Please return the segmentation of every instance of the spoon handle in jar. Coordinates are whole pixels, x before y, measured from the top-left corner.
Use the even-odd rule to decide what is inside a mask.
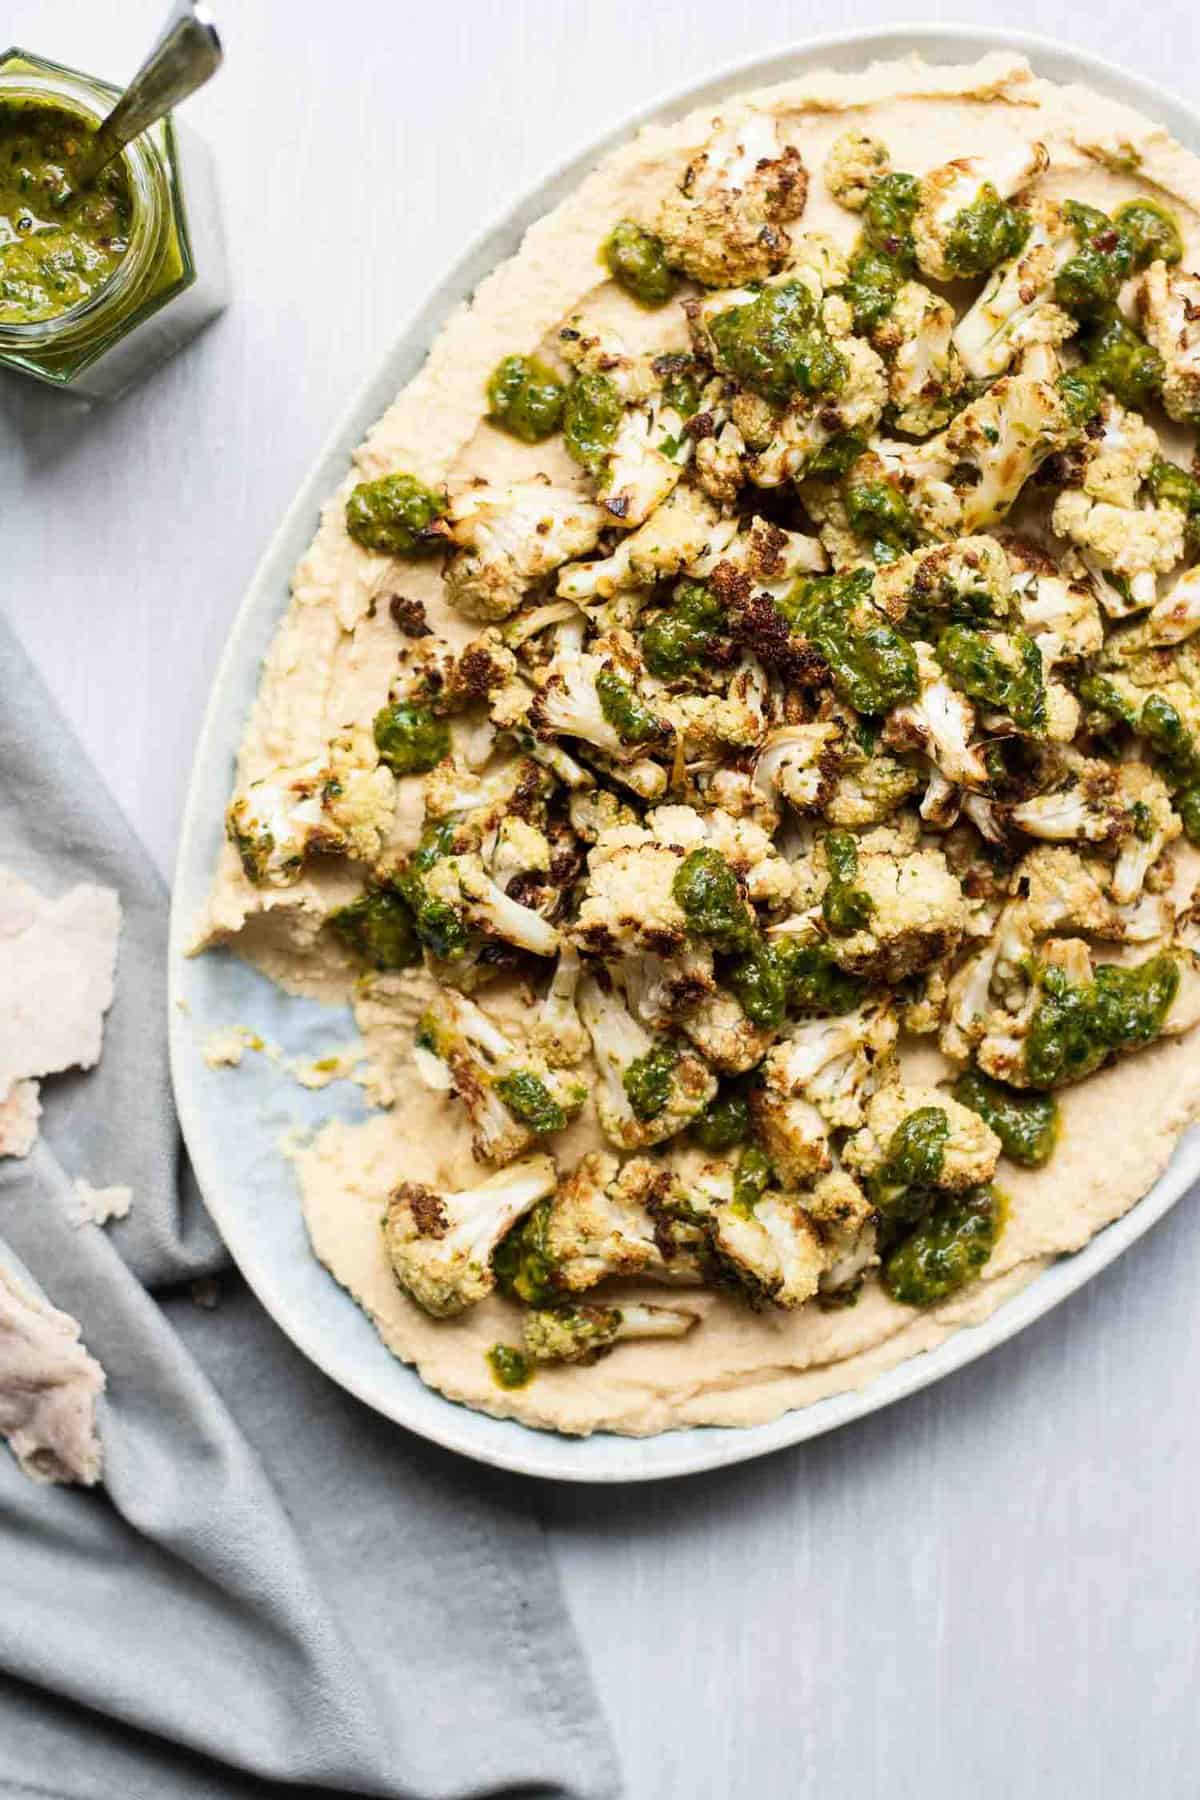
[[[75,179],[80,186],[92,181],[101,169],[129,143],[209,79],[222,62],[222,47],[213,19],[203,0],[175,0],[162,32],[127,89],[98,129],[90,154],[77,165]]]

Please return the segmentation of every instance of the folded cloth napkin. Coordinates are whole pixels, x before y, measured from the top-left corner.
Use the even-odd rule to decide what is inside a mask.
[[[115,996],[98,1068],[44,1082],[42,1135],[28,1159],[0,1159],[0,1266],[33,1281],[54,1307],[74,1316],[109,1382],[98,1413],[105,1468],[99,1488],[34,1485],[0,1443],[0,1795],[78,1800],[240,1800],[282,1793],[434,1797],[497,1793],[598,1798],[619,1791],[613,1756],[538,1522],[536,1487],[451,1457],[374,1415],[331,1384],[284,1339],[233,1272],[180,1158],[166,1064],[166,898],[161,883],[0,619],[0,865],[49,895],[84,880],[116,888],[124,910]],[[104,1228],[75,1224],[74,1176],[133,1189],[130,1215]],[[216,1274],[220,1303],[210,1311],[193,1303],[191,1281]]]

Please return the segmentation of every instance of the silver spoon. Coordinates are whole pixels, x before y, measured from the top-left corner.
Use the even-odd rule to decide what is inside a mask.
[[[103,121],[88,150],[73,169],[73,185],[86,186],[128,144],[208,80],[221,64],[223,52],[216,27],[204,0],[175,0],[162,32],[119,101]]]

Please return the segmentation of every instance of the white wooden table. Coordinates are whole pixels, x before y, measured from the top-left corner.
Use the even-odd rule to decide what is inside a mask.
[[[893,1410],[825,1440],[716,1477],[625,1492],[529,1489],[549,1524],[564,1580],[625,1760],[633,1800],[883,1800],[1180,1799],[1200,1792],[1200,1411],[1200,1220],[1188,1202],[1092,1287],[984,1362]],[[169,871],[197,723],[228,623],[267,536],[329,428],[425,287],[483,222],[567,149],[587,142],[619,115],[722,64],[840,24],[899,21],[908,8],[868,2],[852,18],[773,0],[515,0],[401,7],[392,0],[217,0],[230,66],[189,112],[218,152],[237,293],[229,314],[153,381],[110,410],[87,414],[27,383],[0,379],[0,595],[95,761],[164,870]],[[1195,73],[1192,11],[1179,0],[1138,8],[1019,0],[1000,17],[985,0],[960,0],[953,16],[1057,33],[1164,82],[1186,84]],[[127,77],[156,26],[162,0],[9,0],[4,37],[113,79]]]

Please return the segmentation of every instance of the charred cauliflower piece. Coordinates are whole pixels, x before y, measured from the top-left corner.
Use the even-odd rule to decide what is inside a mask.
[[[777,852],[768,833],[751,819],[735,818],[720,810],[703,813],[688,806],[659,806],[647,814],[646,827],[655,839],[677,851],[689,852],[705,845],[717,851],[734,872],[752,903],[777,910],[789,902],[796,884],[790,864]]]
[[[576,1002],[579,981],[582,974],[582,963],[575,946],[567,944],[561,947],[553,976],[539,1010],[530,1027],[531,1043],[540,1056],[553,1068],[573,1067],[582,1061],[589,1048],[589,1039],[578,1013]]]
[[[533,1051],[518,1044],[472,1001],[451,990],[443,990],[419,1023],[413,1057],[419,1078],[434,1091],[452,1092],[462,1101],[473,1126],[473,1152],[479,1161],[506,1162],[526,1151],[536,1138],[562,1130],[585,1101],[587,1090],[581,1081],[554,1071]]]
[[[1016,1087],[1049,1090],[1083,1079],[1116,1057],[1131,1053],[1158,1039],[1188,1031],[1200,1020],[1200,980],[1191,951],[1175,947],[1161,951],[1138,964],[1094,965],[1087,945],[1080,939],[1050,939],[1041,946],[1027,1001],[1017,1014],[993,1014],[976,1053],[983,1072]]]
[[[503,1284],[531,1305],[559,1303],[609,1278],[646,1279],[674,1285],[695,1285],[702,1277],[694,1254],[695,1234],[672,1224],[660,1207],[672,1187],[672,1175],[661,1163],[634,1156],[623,1165],[610,1153],[586,1153],[552,1198],[531,1217],[501,1259]]]
[[[887,372],[879,355],[859,337],[841,340],[838,353],[845,363],[845,374],[832,397],[796,395],[779,411],[755,395],[741,393],[732,404],[733,417],[747,444],[746,478],[758,487],[771,488],[802,479],[817,454],[837,438],[868,435],[878,424],[888,400]]]
[[[786,264],[792,243],[784,225],[802,215],[807,197],[808,176],[796,147],[781,143],[774,119],[745,108],[728,118],[715,120],[713,135],[688,165],[679,184],[660,204],[653,227],[663,241],[667,260],[706,287],[720,287],[767,279]]]
[[[450,540],[454,547],[445,570],[446,591],[451,602],[468,617],[490,620],[507,618],[517,610],[536,585],[565,563],[594,549],[608,517],[603,509],[568,488],[554,486],[544,477],[497,487],[479,481],[453,497],[448,514]]]
[[[896,853],[871,848],[869,838],[860,841],[852,891],[863,896],[862,912],[867,922],[842,934],[835,931],[829,941],[834,959],[844,971],[893,986],[951,954],[960,944],[967,922],[967,906],[961,887],[941,851],[932,849],[902,850]]]
[[[620,826],[602,833],[589,855],[587,881],[572,936],[579,949],[598,955],[617,955],[636,948],[669,956],[682,945],[687,934],[687,919],[672,890],[682,857],[639,826]]]
[[[1061,568],[1043,548],[1023,538],[1005,538],[1004,547],[1012,579],[1018,617],[1023,630],[1037,645],[1046,671],[1061,663],[1074,663],[1097,654],[1103,643],[1104,629],[1094,589],[1087,579]]]
[[[1004,546],[991,535],[978,535],[911,552],[878,569],[874,585],[874,600],[894,623],[908,623],[924,632],[952,622],[1000,622],[1011,613],[1014,581]]]
[[[704,1226],[717,1280],[735,1289],[754,1307],[770,1304],[785,1310],[795,1309],[814,1296],[830,1259],[819,1230],[803,1208],[801,1196],[791,1192],[742,1182],[739,1169],[728,1163],[710,1163],[686,1184],[687,1205]]]
[[[975,302],[954,329],[954,342],[968,377],[988,380],[1004,373],[1016,355],[1028,345],[1040,342],[1057,346],[1076,332],[1077,322],[1054,301],[1056,276],[1078,249],[1078,238],[1063,208],[1053,201],[1033,198],[1023,208],[1030,222],[1028,235],[1018,252],[995,268]]]
[[[1122,406],[1113,395],[1105,395],[1078,453],[1083,461],[1081,488],[1092,498],[1121,507],[1133,507],[1159,456],[1158,436],[1138,413]]]
[[[1074,429],[1053,381],[1058,368],[1052,351],[1040,346],[1025,351],[1013,373],[997,380],[987,392],[960,412],[945,432],[945,448],[954,465],[969,464],[979,473],[975,484],[957,488],[962,532],[969,535],[983,530],[1007,516],[1025,484],[1048,457],[1068,445]]]
[[[866,203],[872,184],[890,171],[891,164],[888,149],[882,141],[857,128],[849,128],[836,139],[827,154],[823,172],[826,187],[833,198],[841,205],[851,211],[861,211]]]
[[[610,1141],[626,1150],[659,1143],[681,1132],[703,1109],[716,1094],[717,1080],[695,1053],[665,1035],[656,1035],[643,1028],[626,1007],[624,997],[610,978],[607,988],[590,975],[580,983],[578,1004],[581,1017],[589,1034],[600,1080],[595,1095],[600,1124]]]
[[[896,1157],[896,1136],[914,1115],[923,1114],[935,1147],[925,1159],[921,1172],[922,1183],[948,1192],[962,1192],[990,1181],[1002,1150],[1001,1140],[980,1116],[937,1088],[901,1085],[881,1089],[869,1102],[865,1126],[845,1143],[843,1154],[847,1167],[864,1178],[880,1177],[885,1184],[896,1178],[890,1165]]]
[[[1079,758],[1059,786],[1013,806],[1009,813],[1010,822],[1029,835],[1052,843],[1085,842],[1099,845],[1117,843],[1133,833],[1133,818],[1124,797],[1118,768],[1100,760]]]
[[[618,334],[577,317],[560,334],[560,351],[578,372],[575,384],[568,390],[564,408],[564,439],[567,450],[594,476],[597,500],[610,523],[629,529],[642,524],[673,490],[693,452],[693,438],[684,432],[685,414],[679,410],[679,388],[660,375],[660,358],[630,355]]]
[[[1168,847],[1181,836],[1182,825],[1171,804],[1170,793],[1162,777],[1143,763],[1130,762],[1119,765],[1116,773],[1120,798],[1128,808],[1133,824],[1132,835],[1121,843],[1111,882],[1112,898],[1120,905],[1129,905],[1141,894],[1148,874]]]
[[[1055,533],[1077,546],[1084,562],[1095,579],[1101,605],[1111,618],[1120,618],[1153,605],[1157,595],[1157,576],[1171,571],[1184,554],[1184,521],[1178,509],[1169,505],[1137,507],[1115,505],[1107,501],[1095,500],[1083,489],[1070,488],[1060,494],[1053,508],[1052,523]]]
[[[1042,144],[1019,145],[987,157],[964,157],[930,171],[920,182],[917,208],[911,224],[917,262],[924,275],[939,281],[982,275],[1001,261],[1016,255],[1029,235],[1029,217],[1004,202],[1042,172],[1048,164],[1047,152]]]
[[[620,762],[633,761],[668,742],[673,732],[669,721],[638,696],[643,684],[643,670],[634,644],[627,634],[606,634],[595,638],[585,649],[586,623],[582,616],[557,628],[554,656],[541,674],[528,715],[528,723],[540,738],[564,736],[580,740]]]
[[[898,1027],[891,1006],[881,1000],[834,1019],[815,1019],[791,1026],[765,1059],[762,1068],[764,1100],[755,1104],[772,1123],[772,1129],[779,1127],[785,1103],[799,1099],[806,1101],[829,1127],[854,1127],[862,1122],[864,1104],[877,1083],[890,1072]],[[778,1143],[789,1132],[817,1142],[816,1123],[794,1108],[783,1122]],[[828,1167],[822,1152],[801,1150],[799,1137],[794,1137],[794,1154],[801,1162],[814,1155],[819,1166]]]
[[[640,1303],[626,1303],[619,1307],[584,1303],[530,1311],[523,1318],[525,1351],[535,1363],[591,1364],[623,1341],[684,1337],[698,1322],[697,1314],[679,1309]]]
[[[1170,268],[1162,260],[1153,262],[1140,279],[1135,302],[1145,336],[1164,361],[1163,402],[1169,417],[1181,423],[1194,425],[1200,417],[1200,276],[1179,268]]]
[[[718,508],[696,489],[678,485],[663,504],[636,530],[631,532],[611,555],[593,562],[572,564],[559,575],[557,593],[586,607],[604,602],[624,591],[649,586],[683,572],[710,552],[714,544],[727,542],[736,528],[731,521],[723,525]]]
[[[972,703],[951,683],[930,646],[919,642],[916,646],[920,689],[915,701],[892,710],[885,723],[884,742],[895,750],[920,749],[950,786],[981,787],[987,784],[988,773],[979,747],[973,743],[976,720]]]
[[[556,1169],[551,1157],[537,1154],[512,1165],[470,1189],[445,1193],[420,1183],[403,1182],[390,1197],[384,1227],[385,1250],[396,1281],[412,1299],[433,1317],[450,1317],[479,1302],[494,1290],[496,1279],[491,1257],[513,1225],[556,1188]]]
[[[327,759],[318,759],[251,782],[233,797],[226,814],[226,834],[237,851],[247,878],[257,885],[286,886],[298,880],[309,857],[316,854],[341,854],[348,848],[346,836],[335,824],[326,805],[332,775]]]
[[[1051,347],[1036,344],[1025,350],[1013,369],[960,411],[944,432],[918,445],[879,440],[876,449],[890,478],[898,484],[925,533],[939,540],[975,534],[1001,521],[1012,508],[1024,486],[1050,456],[1067,447],[1077,430],[1055,384],[1059,364]]]
[[[963,370],[954,340],[954,309],[920,283],[909,281],[901,287],[889,312],[871,334],[871,341],[888,366],[889,419],[896,430],[923,438],[945,426],[953,411],[955,398],[963,382]]]

